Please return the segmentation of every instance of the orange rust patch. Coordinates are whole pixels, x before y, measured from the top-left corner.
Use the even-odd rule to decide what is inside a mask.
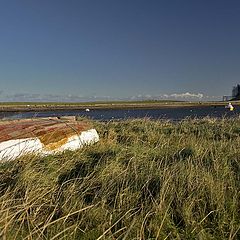
[[[65,129],[65,131],[64,132],[61,128],[60,130],[56,130],[51,132],[46,133],[38,137],[39,138],[41,142],[47,150],[52,150],[56,149],[60,147],[67,142],[69,137],[74,136],[72,135],[80,134],[80,131],[79,133],[77,132],[69,131],[69,129]]]
[[[47,150],[55,150],[59,148],[65,144],[67,143],[68,139],[69,138],[62,138],[61,140],[53,142],[46,144],[44,144],[41,140],[40,138],[40,140],[43,144],[44,145],[44,149]]]

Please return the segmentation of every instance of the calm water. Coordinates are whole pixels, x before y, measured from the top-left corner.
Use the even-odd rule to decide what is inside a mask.
[[[0,118],[20,119],[23,118],[43,117],[64,116],[86,116],[96,120],[101,120],[106,121],[114,119],[118,119],[139,118],[147,117],[155,119],[167,119],[177,121],[189,117],[195,118],[200,118],[208,116],[215,117],[237,117],[240,113],[240,107],[235,107],[235,110],[232,112],[222,106],[212,107],[189,107],[158,109],[110,109],[106,110],[101,109],[97,110],[91,110],[87,112],[83,110],[55,111],[36,112],[8,113],[0,113]]]

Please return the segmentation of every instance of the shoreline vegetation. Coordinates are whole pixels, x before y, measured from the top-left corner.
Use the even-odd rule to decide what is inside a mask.
[[[151,120],[146,118],[142,119],[104,122],[92,121],[100,136],[100,141],[92,146],[88,146],[76,151],[67,151],[61,154],[42,157],[34,155],[30,155],[8,162],[0,163],[0,235],[2,239],[132,239],[226,239],[231,240],[240,238],[240,118],[228,119],[207,118],[201,119],[186,119],[179,122],[172,122],[165,120]]]
[[[102,102],[89,102],[75,103],[65,102],[67,103],[61,102],[0,102],[0,110],[1,112],[36,111],[46,111],[69,110],[85,110],[86,108],[93,109],[133,109],[140,108],[144,109],[159,108],[169,108],[192,107],[211,107],[224,106],[228,103],[223,101],[215,102],[201,102],[173,101],[164,101],[166,100],[159,101],[124,101]],[[240,105],[240,101],[231,101],[233,105]]]

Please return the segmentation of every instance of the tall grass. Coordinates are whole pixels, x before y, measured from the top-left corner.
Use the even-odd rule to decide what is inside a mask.
[[[2,239],[180,239],[240,239],[240,119],[216,119],[206,118],[202,120],[186,120],[176,123],[146,119],[103,123],[95,122],[96,127],[100,135],[100,142],[73,152],[69,151],[62,154],[44,157],[34,156],[26,156],[11,162],[5,162],[0,165],[0,233]]]

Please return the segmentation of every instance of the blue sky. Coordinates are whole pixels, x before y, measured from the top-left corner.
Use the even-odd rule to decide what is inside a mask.
[[[39,1],[29,0],[0,0],[0,100],[5,101],[43,100],[62,101],[73,101],[107,99],[173,98],[196,99],[208,100],[212,99],[221,100],[221,96],[231,93],[232,86],[240,82],[240,1],[234,0],[124,0],[43,0]]]

